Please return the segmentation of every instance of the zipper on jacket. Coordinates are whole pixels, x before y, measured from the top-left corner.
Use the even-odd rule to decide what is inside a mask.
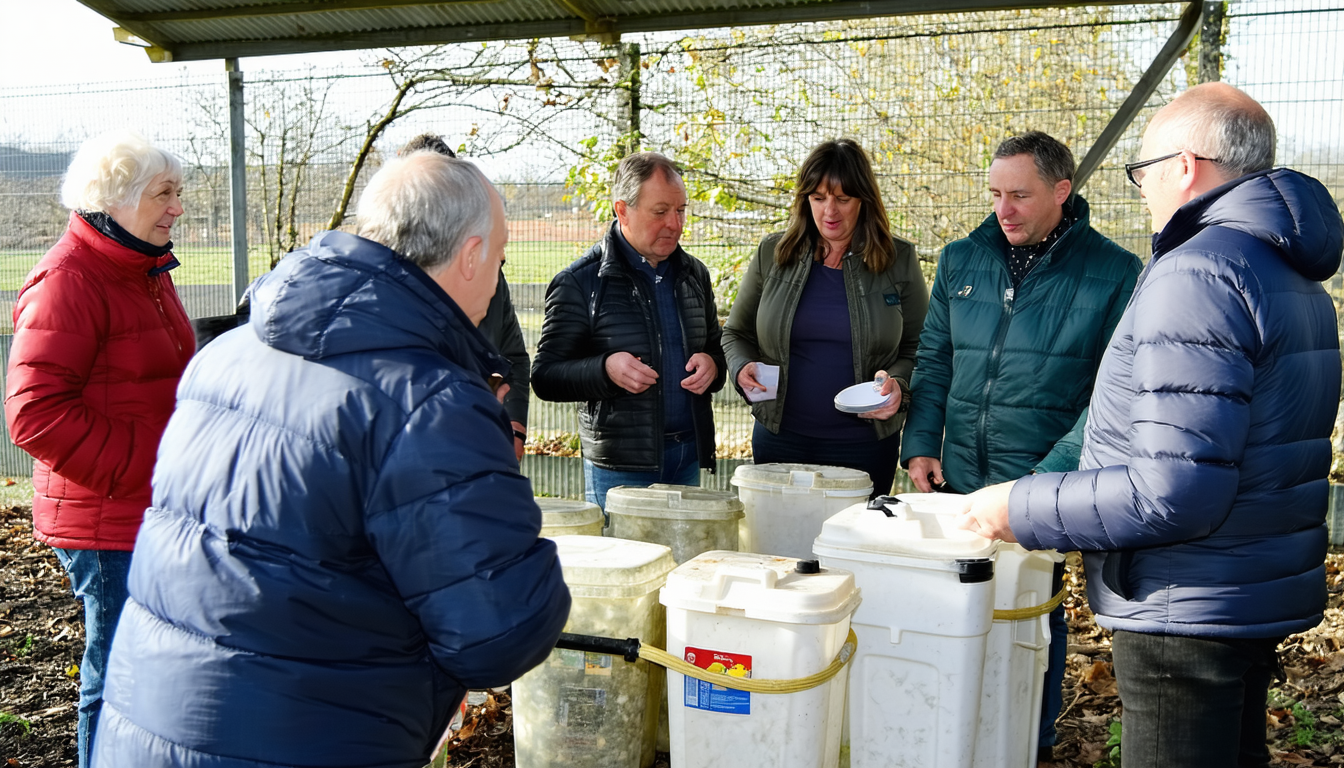
[[[980,484],[985,485],[988,481],[989,463],[987,441],[987,421],[990,398],[996,379],[1004,345],[1014,309],[1015,289],[1009,286],[1004,292],[1002,311],[987,364],[985,384],[983,388],[979,413],[976,427],[977,449],[977,459]]]
[[[657,320],[652,316],[658,312],[655,305],[656,296],[643,296],[640,282],[643,278],[637,274],[630,275],[632,297],[640,308],[646,324],[646,329],[652,342],[652,360],[645,363],[657,371],[662,365],[661,341]],[[658,458],[657,470],[661,476],[665,461],[664,416],[663,389],[658,389],[657,394],[657,405],[655,411],[655,433]],[[661,372],[658,380],[653,387],[664,387],[664,376]]]
[[[160,283],[156,277],[150,276],[148,277],[150,293],[154,301],[160,317],[169,335],[173,340],[178,352],[181,353],[183,350],[182,342],[177,333],[164,308],[162,303]]]

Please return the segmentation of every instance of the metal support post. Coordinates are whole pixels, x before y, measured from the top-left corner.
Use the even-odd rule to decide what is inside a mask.
[[[1147,102],[1176,61],[1188,47],[1200,24],[1204,3],[1196,1],[1188,4],[1180,19],[1178,26],[1133,89],[1104,129],[1079,166],[1075,175],[1073,186],[1075,192],[1081,189]]]
[[[246,168],[244,122],[244,79],[236,58],[227,58],[225,62],[228,84],[229,117],[231,221],[231,235],[233,260],[232,279],[235,304],[240,300],[249,283],[247,223]]]

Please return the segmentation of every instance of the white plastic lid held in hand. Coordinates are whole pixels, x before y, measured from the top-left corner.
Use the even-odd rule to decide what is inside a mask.
[[[610,489],[607,495],[607,514],[675,519],[714,520],[737,520],[743,516],[743,505],[734,493],[697,487],[665,484],[655,484],[647,487],[621,486]]]
[[[865,382],[848,387],[840,391],[834,398],[834,405],[837,410],[849,413],[864,413],[875,410],[889,404],[900,389],[895,389],[889,394],[885,396],[880,394],[880,385],[875,382]]]
[[[680,565],[670,574],[660,594],[660,602],[667,607],[709,614],[722,614],[793,624],[832,624],[851,614],[861,601],[852,572],[835,568],[822,568],[818,573],[798,573],[796,559],[725,551],[710,551],[702,554]]]
[[[878,556],[899,556],[942,560],[992,557],[997,551],[998,543],[956,526],[955,519],[964,504],[964,496],[952,494],[915,494],[900,494],[893,503],[889,497],[884,509],[869,509],[867,504],[856,504],[835,515],[825,522],[813,550],[820,555],[823,549],[845,551],[848,558],[862,553]]]
[[[872,482],[867,473],[860,470],[821,465],[782,463],[744,464],[737,467],[731,480],[732,485],[757,490],[793,493],[818,492],[830,497],[867,497],[872,489]]]
[[[654,591],[662,585],[668,572],[675,567],[670,548],[663,545],[596,536],[566,536],[554,536],[565,582],[575,597],[636,597]]]

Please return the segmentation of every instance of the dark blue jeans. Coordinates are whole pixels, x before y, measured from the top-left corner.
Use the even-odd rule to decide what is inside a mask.
[[[1269,765],[1265,721],[1267,691],[1278,672],[1277,646],[1282,639],[1221,639],[1166,635],[1152,635],[1118,630],[1113,633],[1112,645],[1115,673],[1123,708],[1121,754],[1124,768],[1170,768],[1175,765],[1192,768],[1261,768]]]
[[[875,437],[868,441],[830,440],[807,437],[782,430],[777,436],[758,423],[754,426],[752,438],[753,461],[757,464],[776,463],[797,463],[844,467],[865,471],[873,482],[873,497],[890,493],[899,459],[900,432],[880,440]]]
[[[86,645],[80,669],[80,695],[78,711],[77,737],[79,768],[87,768],[101,705],[107,661],[117,623],[128,596],[128,573],[132,557],[132,552],[107,550],[87,550],[52,548],[69,576],[74,595],[84,602]]]
[[[1049,622],[1051,637],[1048,649],[1048,665],[1044,679],[1041,720],[1039,734],[1039,747],[1055,747],[1058,738],[1056,724],[1062,708],[1062,688],[1067,657],[1068,627],[1065,612],[1065,607],[1062,603],[1050,613]],[[1062,586],[1065,566],[1062,562],[1056,564],[1053,582],[1054,595]]]
[[[623,485],[646,487],[656,483],[695,486],[700,486],[700,468],[693,434],[685,433],[680,436],[669,436],[664,445],[662,471],[631,472],[607,469],[597,466],[587,459],[583,460],[586,501],[599,505],[605,514],[607,493],[611,488]]]

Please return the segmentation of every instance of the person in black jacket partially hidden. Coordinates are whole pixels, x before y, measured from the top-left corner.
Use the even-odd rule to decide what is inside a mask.
[[[544,400],[578,403],[587,500],[604,508],[607,490],[616,486],[667,483],[698,486],[701,467],[713,471],[715,446],[711,396],[723,386],[726,368],[719,324],[707,268],[679,246],[688,198],[678,168],[663,155],[646,152],[627,156],[617,169],[612,192],[615,220],[602,240],[552,280],[546,292],[545,317],[531,376],[535,393]]]

